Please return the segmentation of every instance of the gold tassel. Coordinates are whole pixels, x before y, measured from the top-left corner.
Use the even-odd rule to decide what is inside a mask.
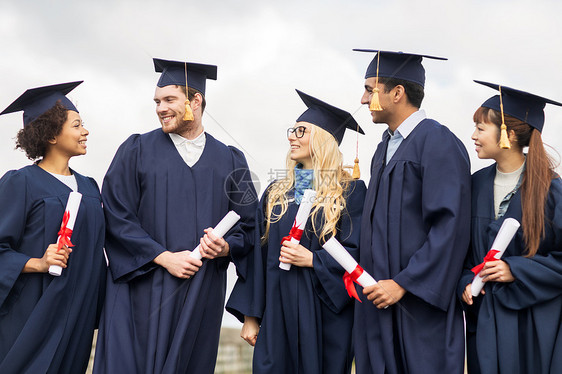
[[[379,89],[378,87],[373,90],[371,99],[370,104],[369,110],[372,111],[382,111],[383,109],[380,104],[379,94]]]
[[[505,149],[510,149],[511,147],[507,132],[507,127],[504,123],[503,125],[502,123],[501,128],[500,142],[499,144],[500,148]]]
[[[379,68],[380,54],[380,50],[377,54],[377,61],[376,80],[375,87],[373,90],[369,108],[370,111],[382,111],[383,109],[380,104],[379,94],[378,81]]]
[[[183,117],[184,122],[185,121],[190,121],[194,120],[193,112],[190,106],[190,101],[188,97],[189,96],[188,83],[187,61],[184,66],[185,68],[185,83],[186,81],[185,88],[186,99],[185,102],[185,113]]]
[[[504,114],[503,102],[502,95],[501,85],[498,87],[499,89],[500,104],[501,118],[502,122],[500,136],[500,141],[499,145],[501,149],[510,149],[511,147],[507,132],[507,126],[505,125]]]
[[[356,158],[355,157],[353,170],[352,174],[352,178],[355,179],[359,179],[360,177],[359,160],[360,159]]]
[[[190,106],[190,100],[188,99],[186,99],[185,104],[185,113],[183,117],[183,120],[186,121],[190,121],[194,120],[194,118],[192,110]]]

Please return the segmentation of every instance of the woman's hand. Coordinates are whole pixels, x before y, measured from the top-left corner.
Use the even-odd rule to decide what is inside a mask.
[[[66,268],[69,255],[72,251],[72,249],[64,245],[59,251],[57,244],[50,244],[46,250],[42,258],[31,258],[25,265],[21,273],[46,273],[51,265],[57,265],[63,268]]]
[[[472,283],[469,283],[465,288],[465,289],[462,295],[462,300],[468,305],[472,305],[473,303],[473,297],[471,291],[471,287]],[[485,292],[483,288],[480,293],[483,294],[485,294]]]
[[[255,346],[260,327],[259,326],[257,318],[253,317],[245,316],[244,318],[244,322],[243,326],[241,330],[240,336],[252,346]]]
[[[497,282],[505,282],[503,283],[513,282],[515,279],[510,270],[509,265],[505,262],[501,260],[491,261],[486,262],[482,270],[479,275],[482,279],[483,282],[488,282],[492,281]]]
[[[313,255],[311,251],[299,244],[296,244],[289,241],[284,241],[281,248],[280,253],[280,262],[286,263],[301,267],[313,267]]]

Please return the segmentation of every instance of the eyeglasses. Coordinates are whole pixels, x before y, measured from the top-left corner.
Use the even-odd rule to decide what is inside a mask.
[[[306,127],[304,126],[298,126],[296,127],[287,129],[287,137],[289,138],[291,134],[293,134],[294,133],[296,138],[302,138],[306,132]]]

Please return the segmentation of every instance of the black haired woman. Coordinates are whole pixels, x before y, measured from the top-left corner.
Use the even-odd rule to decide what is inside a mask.
[[[0,114],[24,110],[24,127],[17,135],[16,147],[21,148],[34,163],[21,169],[9,171],[0,180],[0,294],[0,373],[82,373],[86,370],[90,354],[93,332],[96,326],[104,293],[106,266],[103,251],[105,225],[98,186],[93,179],[78,174],[69,167],[69,159],[86,153],[87,132],[75,107],[65,95],[82,82],[74,82],[37,88],[28,90]],[[71,248],[65,245],[60,247],[56,244],[67,201],[72,190],[80,192],[82,197],[71,237]],[[52,264],[63,267],[62,276],[54,277],[47,271]]]

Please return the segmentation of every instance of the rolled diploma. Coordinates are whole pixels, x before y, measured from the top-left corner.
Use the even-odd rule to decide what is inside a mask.
[[[295,223],[299,230],[304,230],[311,210],[315,200],[316,195],[316,191],[311,189],[305,189],[303,195],[300,205],[295,218]],[[284,270],[288,271],[291,267],[291,264],[285,263],[280,262],[279,267]],[[290,243],[300,244],[300,240],[291,237]]]
[[[506,218],[503,223],[494,241],[490,250],[495,250],[500,251],[493,256],[496,260],[500,259],[520,226],[520,223],[516,220],[512,218]],[[479,295],[484,285],[480,276],[479,277],[480,272],[474,276],[471,287],[471,291],[473,298]]]
[[[69,219],[66,226],[68,229],[73,230],[79,208],[82,196],[82,194],[73,190],[69,195],[69,196],[65,210],[65,212],[69,212]],[[62,267],[57,265],[51,265],[48,271],[50,275],[56,276],[60,276],[62,272]],[[60,240],[60,235],[57,240],[57,245]],[[61,226],[62,229],[62,223]]]
[[[237,213],[233,211],[229,211],[215,227],[211,231],[212,234],[220,238],[221,238],[239,221],[240,217]],[[191,252],[190,257],[200,260],[203,258],[200,252],[200,244]]]
[[[358,264],[355,260],[339,242],[339,241],[332,236],[323,246],[323,248],[345,269],[347,273],[352,274],[355,269],[357,268]],[[363,287],[371,286],[377,283],[375,279],[369,274],[364,270],[361,275],[357,278],[357,282]]]

